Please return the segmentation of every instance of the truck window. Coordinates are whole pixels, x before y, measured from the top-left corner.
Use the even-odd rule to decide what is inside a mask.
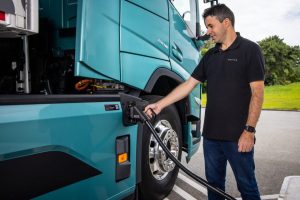
[[[173,5],[182,17],[183,19],[186,23],[191,32],[192,35],[190,36],[192,37],[196,35],[196,5],[195,0],[173,0],[171,1]]]

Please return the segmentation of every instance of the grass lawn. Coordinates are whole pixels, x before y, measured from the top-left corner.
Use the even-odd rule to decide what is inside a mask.
[[[265,87],[265,96],[264,100],[263,109],[294,110],[300,110],[300,82],[296,83],[295,83],[283,86],[280,85],[272,86]],[[202,94],[202,105],[205,106],[206,104],[206,94]]]

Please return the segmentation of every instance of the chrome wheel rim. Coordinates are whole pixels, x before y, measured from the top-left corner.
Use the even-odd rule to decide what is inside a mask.
[[[149,147],[149,161],[151,172],[154,178],[158,179],[156,180],[161,180],[165,178],[168,174],[170,172],[175,168],[175,164],[167,155],[159,145],[159,144],[152,134],[151,137]],[[166,120],[161,120],[156,123],[154,127],[156,131],[162,140],[165,145],[176,158],[178,158],[179,152],[179,145],[178,136],[176,132],[172,127],[170,123]]]

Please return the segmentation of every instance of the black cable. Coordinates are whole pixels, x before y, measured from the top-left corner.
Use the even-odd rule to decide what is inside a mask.
[[[163,143],[158,135],[156,131],[150,122],[148,117],[145,113],[140,111],[135,105],[134,107],[135,111],[137,112],[140,117],[141,121],[145,123],[148,127],[159,144],[165,152],[178,167],[195,180],[206,187],[210,190],[224,197],[229,200],[235,200],[235,198],[230,195],[226,193],[222,190],[218,188],[216,188],[210,185],[209,184],[208,182],[190,171],[180,163],[180,161],[171,154],[168,149]]]

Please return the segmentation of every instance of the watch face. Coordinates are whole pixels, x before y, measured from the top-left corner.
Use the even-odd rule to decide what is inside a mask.
[[[247,125],[246,124],[245,129],[246,131],[255,133],[256,131],[254,127]]]

